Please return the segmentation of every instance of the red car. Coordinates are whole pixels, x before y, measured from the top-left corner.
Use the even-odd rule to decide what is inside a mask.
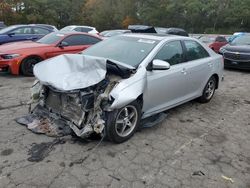
[[[12,74],[16,75],[21,74],[28,76],[33,75],[33,68],[35,64],[43,60],[59,55],[69,53],[78,53],[84,50],[90,46],[102,40],[101,38],[86,33],[74,32],[69,33],[63,32],[56,32],[49,34],[37,41],[32,41],[18,42],[5,44],[0,46],[0,71],[8,71]]]
[[[213,50],[217,53],[219,53],[220,48],[228,43],[227,39],[223,36],[211,36],[207,35],[209,36],[203,36],[198,39],[203,42],[204,43],[205,43]]]

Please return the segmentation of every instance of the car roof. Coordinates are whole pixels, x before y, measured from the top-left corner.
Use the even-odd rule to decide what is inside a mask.
[[[85,35],[93,37],[98,39],[103,40],[102,38],[98,37],[98,36],[83,32],[71,31],[57,31],[52,33],[57,34],[61,35],[59,34],[61,34],[66,36],[80,34],[81,35]]]
[[[180,36],[176,35],[163,34],[151,33],[146,34],[148,33],[129,33],[127,34],[122,35],[125,36],[138,38],[142,38],[146,39],[155,40],[161,41],[167,39],[186,39],[191,37]]]
[[[70,25],[65,27],[79,27],[86,28],[95,29],[95,28],[90,26],[76,25]]]

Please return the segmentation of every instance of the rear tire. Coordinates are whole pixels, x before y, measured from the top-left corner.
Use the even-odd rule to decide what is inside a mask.
[[[207,83],[203,91],[203,93],[201,97],[197,100],[201,103],[208,103],[213,97],[216,89],[217,81],[215,77],[213,76],[212,76]]]
[[[117,110],[111,111],[113,112],[108,112],[105,130],[106,134],[106,139],[107,139],[115,143],[121,143],[126,141],[132,137],[138,128],[140,124],[141,116],[141,106],[138,101],[135,101]]]
[[[25,59],[24,59],[21,64],[21,73],[26,76],[33,76],[33,68],[35,65],[36,64],[40,62],[41,61],[43,60],[39,57],[30,57]]]

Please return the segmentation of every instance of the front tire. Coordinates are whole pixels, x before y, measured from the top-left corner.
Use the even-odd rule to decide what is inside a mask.
[[[122,108],[119,109],[108,113],[107,115],[106,128],[105,126],[106,132],[106,138],[111,141],[115,143],[121,143],[126,141],[132,137],[139,126],[141,117],[141,105],[136,101],[135,101],[131,103]]]
[[[216,88],[216,86],[217,82],[215,77],[213,76],[212,76],[207,83],[203,91],[203,92],[202,96],[198,99],[199,101],[199,102],[203,103],[207,103],[213,98]]]
[[[42,59],[38,57],[31,57],[24,59],[21,64],[21,73],[26,76],[33,76],[33,68],[35,65],[36,64],[40,62],[41,60],[42,62]]]

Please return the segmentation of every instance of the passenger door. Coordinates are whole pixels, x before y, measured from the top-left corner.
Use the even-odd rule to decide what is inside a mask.
[[[155,70],[147,72],[147,85],[146,90],[144,93],[144,108],[145,116],[162,111],[163,110],[175,106],[185,100],[189,90],[187,83],[188,83],[187,76],[183,62],[184,58],[182,45],[180,41],[173,41],[165,44],[153,59],[159,59],[168,62],[171,66],[169,70]]]
[[[184,62],[185,67],[187,83],[188,87],[187,88],[190,98],[198,97],[201,93],[204,88],[205,85],[211,75],[213,64],[212,59],[209,54],[204,47],[197,42],[192,40],[185,40],[183,41],[185,52],[185,64]]]
[[[97,43],[97,42],[101,41],[100,39],[90,36],[82,34],[78,34],[76,35],[72,35],[67,37],[60,42],[61,43],[57,45],[53,51],[47,53],[47,56],[48,58],[67,53],[70,54],[78,53],[84,50],[93,44]],[[61,44],[64,44],[64,46],[59,45]]]
[[[32,40],[33,33],[32,28],[27,26],[28,27],[24,27],[18,28],[13,30],[8,33],[8,37],[6,42],[12,42],[21,41],[28,40]]]

